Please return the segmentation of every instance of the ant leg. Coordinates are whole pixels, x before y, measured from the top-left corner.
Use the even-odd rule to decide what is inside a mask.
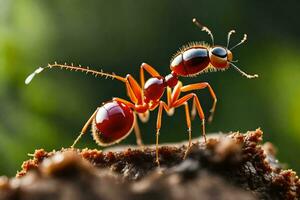
[[[189,109],[187,101],[192,98],[194,97],[195,114],[197,109],[199,114],[199,115],[202,120],[202,130],[205,141],[206,141],[205,131],[205,127],[204,120],[205,119],[203,111],[197,96],[194,94],[189,94],[179,99],[178,99],[181,93],[182,83],[179,81],[177,85],[175,87],[171,95],[171,89],[169,88],[167,96],[168,102],[168,108],[169,110],[174,109],[182,105],[185,105],[186,121],[188,129],[189,141],[187,150],[186,150],[184,158],[186,157],[189,150],[191,146],[191,139],[192,141],[191,133],[191,121]]]
[[[177,101],[181,93],[182,82],[180,81],[178,81],[178,82],[174,88],[172,92],[171,98],[171,102],[170,105],[171,105],[176,101]]]
[[[198,113],[199,116],[202,122],[202,133],[204,140],[205,144],[207,142],[205,128],[205,118],[203,110],[199,100],[197,96],[195,94],[194,99],[195,103]]]
[[[172,89],[169,87],[167,87],[167,100],[168,104],[167,104],[169,108],[168,109],[167,113],[170,117],[171,116],[174,114],[175,110],[176,109],[172,108],[172,104],[177,100],[180,95],[181,92],[180,89],[182,86],[182,84],[179,80],[178,82],[174,88],[172,92]]]
[[[145,63],[141,63],[143,64],[140,67],[140,72],[141,86],[139,85],[132,75],[128,74],[126,77],[126,83],[125,81],[127,92],[127,94],[131,100],[133,102],[136,104],[143,104],[144,97],[143,93],[144,83],[145,83],[144,76],[144,69],[153,77],[157,76],[161,76],[160,75],[154,68],[149,65]]]
[[[126,84],[127,90],[129,94],[128,96],[130,97],[131,95],[131,100],[136,104],[141,104],[143,103],[142,90],[138,83],[137,82],[132,76],[133,75],[128,74],[126,77]]]
[[[96,110],[89,119],[83,127],[79,135],[75,140],[73,144],[72,143],[71,148],[75,148],[74,147],[80,139],[86,132],[88,128],[88,127],[92,122],[94,119],[99,108],[96,109]]]
[[[191,113],[192,117],[192,120],[194,120],[196,116],[197,112],[196,114],[196,106],[195,101],[193,101]]]
[[[126,85],[127,94],[131,101],[135,104],[139,103],[138,102],[138,99],[130,84],[128,80],[126,79],[125,85]]]
[[[159,106],[157,118],[156,129],[156,162],[158,165],[158,166],[160,165],[159,158],[159,145],[158,147],[159,141],[159,132],[161,127],[161,123],[162,115],[163,107],[167,112],[168,110],[168,108],[166,104],[162,101],[160,101]]]
[[[198,90],[206,88],[208,88],[211,96],[212,96],[214,102],[213,103],[212,107],[210,111],[211,113],[208,119],[208,122],[211,122],[213,119],[214,114],[217,102],[217,98],[215,94],[213,89],[212,88],[209,83],[205,82],[201,83],[199,83],[187,85],[182,87],[181,90],[183,92],[187,92],[193,90]],[[192,118],[193,120],[196,113],[196,105],[194,101],[192,111]]]
[[[112,98],[113,101],[117,101],[121,102],[125,104],[131,108],[134,109],[135,105],[134,107],[134,104],[124,99],[116,97]]]
[[[191,122],[189,110],[188,103],[186,102],[183,104],[185,105],[186,121],[188,129],[189,141],[188,146],[185,152],[184,159],[185,159],[187,155],[189,150],[190,150],[192,137],[191,136]]]
[[[148,64],[144,63],[142,63],[140,67],[140,77],[141,87],[144,88],[145,81],[144,74],[144,70],[145,70],[153,77],[157,77],[161,75],[153,68],[153,67]]]
[[[140,129],[138,124],[138,120],[136,114],[135,115],[134,130],[136,137],[136,141],[137,145],[143,149],[144,149],[144,145],[142,139]]]
[[[192,98],[193,98],[194,102],[195,102],[196,110],[198,111],[198,115],[200,118],[202,122],[202,134],[204,138],[205,144],[207,140],[206,141],[205,126],[205,116],[202,107],[198,98],[196,94],[195,93],[191,93],[182,97],[175,102],[174,101],[173,107],[178,107],[186,102]]]
[[[175,110],[175,108],[170,108],[170,107],[172,100],[172,89],[169,87],[167,87],[167,100],[168,104],[167,104],[169,108],[169,110],[167,112],[168,116],[172,116],[174,114]]]

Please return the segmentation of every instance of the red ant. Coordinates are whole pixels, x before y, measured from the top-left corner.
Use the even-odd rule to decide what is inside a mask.
[[[137,114],[142,122],[146,122],[149,118],[149,112],[158,108],[158,112],[156,126],[156,161],[159,165],[159,153],[158,149],[159,135],[163,110],[169,115],[173,115],[175,108],[182,106],[185,108],[186,122],[188,129],[189,141],[186,153],[191,145],[191,120],[188,101],[193,99],[193,105],[191,113],[193,119],[197,113],[202,121],[202,134],[206,143],[205,126],[205,117],[199,99],[195,93],[190,93],[180,97],[180,93],[208,88],[209,92],[213,99],[213,103],[208,121],[212,121],[217,101],[216,95],[209,83],[205,82],[197,83],[184,86],[178,79],[181,76],[195,76],[202,73],[210,71],[225,70],[231,66],[244,76],[251,79],[259,76],[257,75],[248,75],[233,64],[233,53],[230,51],[246,41],[248,35],[244,34],[244,39],[229,49],[230,36],[236,31],[230,30],[227,37],[227,47],[214,45],[214,40],[213,35],[209,29],[201,24],[195,19],[192,21],[203,31],[207,32],[212,41],[212,45],[201,43],[193,43],[189,44],[175,54],[171,61],[170,67],[171,73],[164,77],[159,74],[153,67],[145,63],[141,64],[140,69],[140,84],[129,74],[124,77],[119,76],[113,73],[111,74],[89,69],[88,67],[84,68],[65,64],[49,64],[48,66],[39,68],[28,77],[25,82],[28,85],[35,75],[41,72],[45,69],[59,68],[63,69],[79,71],[92,74],[96,76],[104,76],[121,81],[125,84],[127,93],[130,101],[116,97],[97,108],[83,127],[80,134],[71,146],[73,148],[79,140],[87,131],[89,125],[92,124],[92,134],[95,141],[101,146],[108,146],[119,142],[127,137],[133,129],[135,130],[137,145],[143,146],[141,136],[136,117]],[[160,100],[167,89],[167,102]],[[148,72],[152,77],[145,81],[144,71]]]

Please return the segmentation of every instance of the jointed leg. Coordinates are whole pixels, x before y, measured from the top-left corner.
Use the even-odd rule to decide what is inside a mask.
[[[181,81],[178,81],[178,82],[174,88],[172,92],[171,99],[170,103],[169,101],[169,106],[172,107],[173,103],[178,100],[179,97],[181,93],[182,84]]]
[[[171,92],[171,88],[168,87],[167,95],[169,110],[175,110],[174,104],[178,99],[181,93],[182,82],[181,84],[180,80],[174,88],[173,92]],[[185,154],[185,156],[186,156],[189,149],[191,145],[191,121],[190,114],[187,101],[182,103],[182,104],[176,106],[178,107],[182,105],[185,105],[186,121],[188,129],[189,138],[189,142],[187,150]],[[195,110],[196,112],[196,109]]]
[[[118,101],[123,103],[129,107],[133,109],[134,109],[135,105],[132,103],[124,99],[116,97],[115,97],[111,100],[116,101]]]
[[[83,127],[79,135],[75,140],[73,144],[72,143],[71,148],[75,148],[74,147],[82,136],[86,133],[87,130],[89,125],[91,124],[95,117],[98,110],[98,107],[96,110],[89,119]]]
[[[181,87],[181,91],[184,92],[190,91],[193,90],[198,90],[203,89],[207,87],[209,90],[210,94],[212,97],[214,102],[213,103],[211,110],[210,109],[211,114],[208,119],[208,120],[210,123],[213,119],[214,114],[216,106],[217,100],[217,98],[212,88],[209,83],[205,82],[201,83],[192,84]],[[197,105],[193,104],[192,113],[192,120],[195,116],[196,112],[196,106]]]
[[[191,122],[189,110],[188,103],[186,102],[183,104],[185,105],[186,121],[188,129],[189,141],[188,146],[185,153],[184,158],[186,158],[188,152],[191,146],[191,139],[192,141],[191,132]]]
[[[158,148],[159,140],[159,132],[161,127],[161,123],[162,115],[163,107],[167,112],[168,110],[168,108],[166,104],[162,101],[160,101],[158,112],[157,118],[156,129],[156,161],[158,165],[160,165],[159,160],[159,146]]]
[[[142,63],[140,67],[140,74],[141,88],[144,88],[145,81],[144,74],[144,70],[146,70],[152,77],[156,77],[161,75],[151,66],[145,63]]]
[[[173,103],[174,108],[175,107],[178,107],[186,102],[192,98],[193,98],[196,109],[200,118],[202,122],[202,134],[204,138],[206,144],[205,124],[205,116],[199,100],[196,94],[192,93],[191,93],[182,97]]]
[[[172,110],[174,109],[174,107],[172,108],[172,103],[174,99],[177,100],[180,94],[180,89],[183,83],[179,82],[178,83],[175,87],[172,94],[170,93],[172,92],[170,88],[167,89],[167,95],[168,105],[167,105],[162,101],[160,101],[158,107],[159,105],[158,111],[156,129],[156,161],[158,164],[159,166],[159,150],[158,146],[159,142],[159,133],[161,126],[161,121],[163,108],[168,114],[172,114]],[[141,80],[142,84],[144,80]],[[143,78],[142,75],[141,78]]]
[[[167,87],[167,104],[169,108],[169,111],[167,112],[168,116],[172,116],[174,114],[175,110],[175,108],[170,108],[170,107],[172,100],[172,91],[170,87]]]
[[[149,65],[145,63],[142,63],[140,67],[140,75],[141,85],[139,85],[135,79],[129,74],[127,75],[125,81],[127,92],[128,95],[132,102],[136,104],[142,104],[144,99],[143,92],[144,85],[145,81],[144,76],[144,70],[145,70],[153,77],[160,76],[160,75],[154,68]]]
[[[138,125],[138,119],[135,113],[134,131],[136,136],[136,142],[138,146],[142,148],[144,147],[141,135],[140,129]]]
[[[184,96],[179,99],[178,98],[181,92],[181,88],[182,84],[180,81],[176,86],[171,95],[171,91],[169,88],[167,92],[168,105],[167,105],[162,101],[160,101],[159,106],[157,120],[156,129],[156,161],[159,166],[159,150],[158,146],[159,142],[159,133],[161,126],[161,124],[162,112],[164,108],[167,113],[172,109],[173,109],[182,105],[185,105],[186,121],[188,127],[189,141],[188,147],[184,157],[186,157],[188,151],[191,145],[191,122],[188,105],[187,101],[192,98],[193,98],[196,110],[197,110],[199,116],[202,121],[202,133],[205,141],[206,143],[205,126],[205,118],[204,113],[198,98],[195,93],[188,94]]]
[[[132,88],[131,87],[130,83],[127,81],[125,83],[128,97],[130,98],[131,102],[134,102],[132,103],[136,104],[138,103],[138,99],[135,94]]]
[[[197,111],[198,111],[198,114],[202,122],[202,133],[204,140],[205,144],[207,141],[206,137],[205,124],[205,118],[203,110],[199,100],[197,96],[195,94],[194,99],[195,103]]]
[[[131,89],[133,93],[132,95],[136,98],[136,100],[131,102],[134,102],[136,104],[141,104],[143,103],[142,90],[138,83],[137,82],[132,76],[133,75],[128,74],[126,77],[126,83],[127,91],[130,92],[129,90]],[[128,96],[130,97],[129,94]]]
[[[194,120],[197,113],[196,110],[196,105],[194,99],[193,101],[191,113],[192,117],[192,120]]]
[[[180,89],[182,86],[182,84],[179,80],[177,84],[174,88],[172,92],[172,89],[169,87],[167,87],[167,103],[168,111],[166,111],[169,116],[172,116],[174,114],[175,110],[174,106],[173,108],[173,103],[177,100],[178,100],[179,97],[181,92]]]

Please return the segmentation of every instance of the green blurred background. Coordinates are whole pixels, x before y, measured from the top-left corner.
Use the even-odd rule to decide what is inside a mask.
[[[237,32],[232,38],[231,44],[237,43],[242,37],[244,33],[248,33],[249,39],[246,44],[234,50],[234,57],[239,60],[238,66],[246,72],[260,74],[259,80],[248,80],[232,69],[222,72],[204,74],[195,78],[181,78],[185,84],[209,80],[219,99],[215,119],[207,128],[207,132],[230,131],[239,131],[243,132],[261,127],[264,132],[264,141],[272,141],[279,149],[278,158],[290,167],[300,171],[299,147],[300,143],[300,50],[299,46],[300,32],[298,14],[300,6],[299,1],[242,1],[238,0],[216,1],[174,1],[170,0],[150,1],[135,1],[131,0],[117,1],[92,0],[80,1],[57,0],[47,1],[21,0],[0,0],[0,156],[0,174],[13,176],[20,167],[23,160],[28,158],[27,153],[32,153],[36,148],[57,149],[70,146],[83,125],[97,106],[115,96],[126,98],[124,85],[116,81],[101,79],[80,73],[73,73],[66,71],[50,70],[41,74],[28,86],[24,84],[25,77],[38,67],[55,61],[86,65],[94,69],[101,69],[123,75],[130,73],[138,78],[139,66],[143,61],[153,65],[162,75],[169,73],[169,61],[172,55],[184,44],[191,41],[210,41],[208,36],[192,24],[192,18],[196,17],[213,31],[217,44],[225,45],[228,31],[235,28]],[[164,116],[160,142],[173,142],[187,139],[184,108],[177,110],[172,118]],[[140,125],[145,143],[154,143],[156,111],[152,114],[149,123]],[[207,91],[198,91],[207,114],[212,101]],[[86,136],[80,142],[79,147],[99,148],[94,143],[91,137]],[[200,122],[197,118],[193,124],[193,136],[200,136]],[[134,133],[121,143],[130,144],[135,142]]]

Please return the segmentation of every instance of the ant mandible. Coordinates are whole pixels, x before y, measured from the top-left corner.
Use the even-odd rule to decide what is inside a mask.
[[[182,82],[178,80],[180,76],[191,77],[209,71],[226,70],[231,66],[244,76],[250,79],[258,77],[258,75],[249,75],[242,71],[234,64],[232,50],[246,41],[248,35],[244,34],[244,39],[229,49],[230,36],[236,31],[232,30],[228,32],[226,47],[214,45],[214,40],[212,32],[205,26],[201,25],[194,17],[193,21],[201,30],[207,32],[212,41],[212,46],[202,42],[191,43],[185,46],[179,51],[175,55],[171,60],[170,68],[172,72],[164,77],[157,72],[153,67],[145,63],[141,64],[140,69],[140,84],[129,74],[124,77],[119,76],[113,73],[105,73],[101,71],[92,70],[87,67],[76,66],[64,64],[57,64],[56,62],[45,67],[41,67],[34,71],[24,82],[28,85],[35,75],[41,72],[45,69],[59,68],[69,70],[79,71],[92,74],[96,76],[103,76],[118,80],[125,84],[127,93],[130,101],[116,97],[97,108],[83,127],[79,135],[71,146],[73,148],[82,136],[87,132],[88,126],[92,124],[92,135],[97,144],[101,146],[108,146],[119,142],[127,137],[133,129],[135,130],[137,145],[143,146],[142,140],[136,117],[138,115],[142,122],[147,122],[149,118],[149,112],[158,108],[156,127],[156,161],[159,166],[159,153],[158,149],[159,135],[163,110],[169,115],[173,115],[175,108],[182,106],[185,108],[186,122],[189,140],[186,154],[191,146],[191,119],[188,101],[193,99],[193,106],[191,111],[192,119],[198,114],[202,122],[202,134],[206,143],[205,126],[205,117],[199,99],[195,93],[190,93],[180,97],[181,93],[208,88],[209,92],[213,99],[213,103],[208,121],[212,121],[217,101],[217,97],[209,83],[205,82],[196,83],[183,86]],[[167,102],[160,100],[167,89]],[[150,74],[152,77],[145,81],[144,71]]]

